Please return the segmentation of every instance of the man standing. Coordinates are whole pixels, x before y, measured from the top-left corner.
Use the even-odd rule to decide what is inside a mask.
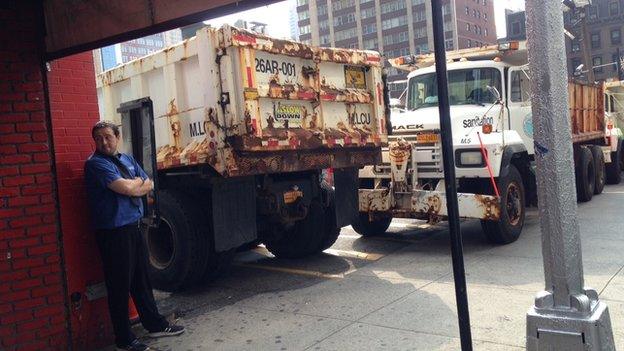
[[[96,150],[85,163],[85,177],[88,195],[96,237],[103,264],[108,297],[109,310],[115,335],[116,346],[120,350],[149,350],[149,347],[141,343],[132,332],[128,316],[128,296],[131,295],[137,308],[142,325],[148,330],[151,337],[157,337],[179,335],[184,332],[184,326],[170,325],[157,309],[147,271],[147,253],[139,227],[144,210],[141,198],[153,190],[153,183],[132,157],[118,152],[119,134],[119,127],[111,122],[99,121],[92,129],[92,136],[96,145]]]

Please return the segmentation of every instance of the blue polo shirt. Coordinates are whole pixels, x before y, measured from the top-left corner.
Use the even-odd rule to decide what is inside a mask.
[[[90,208],[95,229],[111,229],[134,223],[140,220],[143,215],[143,205],[142,200],[138,207],[128,196],[117,193],[107,187],[112,182],[123,177],[115,163],[98,153],[93,153],[85,163],[85,178]],[[139,177],[146,179],[147,175],[136,162],[133,157],[125,154],[118,154],[117,156],[126,167],[132,177]]]

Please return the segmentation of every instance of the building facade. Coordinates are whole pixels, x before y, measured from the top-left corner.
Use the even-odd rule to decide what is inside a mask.
[[[430,2],[423,0],[297,0],[299,40],[313,45],[374,50],[381,52],[387,59],[404,55],[426,53],[433,50],[432,12]],[[445,0],[443,6],[446,46],[448,50],[487,45],[496,42],[496,28],[494,18],[493,0]],[[405,79],[405,73],[388,68],[389,81]],[[394,85],[393,96],[402,90],[402,85]]]
[[[590,64],[593,68],[596,80],[618,79],[618,62],[624,55],[624,42],[622,38],[624,27],[624,0],[593,0],[592,4],[587,10],[588,41],[591,54],[591,63],[583,63],[583,53],[580,39],[582,31],[580,26],[578,13],[568,10],[564,15],[564,22],[567,29],[575,35],[576,39],[566,38],[566,45],[568,69],[571,76],[580,64],[584,64],[584,70],[588,69]],[[624,76],[620,72],[620,79],[624,79]]]
[[[96,69],[96,73],[108,70],[120,64],[134,60],[182,41],[182,34],[180,29],[169,31],[136,39],[129,41],[108,46],[100,49],[94,50],[94,57]]]
[[[507,37],[503,40],[515,41],[516,40],[526,40],[526,24],[525,11],[513,11],[506,9],[505,12]]]

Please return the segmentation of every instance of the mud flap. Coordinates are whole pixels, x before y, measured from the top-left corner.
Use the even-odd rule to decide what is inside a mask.
[[[336,205],[336,214],[337,226],[340,228],[351,224],[358,215],[358,169],[354,168],[347,168],[343,169],[335,169],[334,172],[335,197]]]
[[[245,243],[251,242],[257,239],[256,214],[256,196],[255,181],[253,177],[245,177],[236,179],[214,179],[212,187],[212,209],[214,236],[215,250],[221,252],[237,247]]]

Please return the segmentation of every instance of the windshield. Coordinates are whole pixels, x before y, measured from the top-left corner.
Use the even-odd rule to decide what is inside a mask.
[[[500,70],[493,68],[477,68],[473,69],[465,69],[448,71],[449,97],[450,105],[456,105],[471,104],[482,105],[494,103],[496,100],[495,96],[487,90],[487,85],[495,87],[501,92],[501,79]],[[415,110],[424,107],[437,106],[438,104],[436,72],[434,72],[413,77],[409,80],[407,110]]]

